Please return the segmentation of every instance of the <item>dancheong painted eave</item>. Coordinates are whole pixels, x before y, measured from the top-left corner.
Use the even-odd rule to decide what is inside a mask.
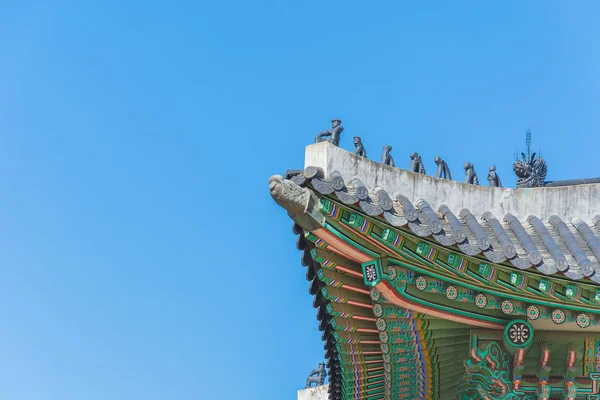
[[[330,381],[329,399],[516,399],[525,400],[559,398],[600,400],[600,290],[598,268],[599,233],[593,199],[599,193],[597,184],[515,190],[468,185],[396,169],[351,154],[327,143],[308,146],[304,170],[290,171],[283,176],[272,176],[269,182],[272,197],[294,221],[293,226],[309,286],[323,339]],[[553,201],[563,196],[579,198],[567,209]],[[569,331],[568,336],[556,336],[558,331]],[[534,332],[539,341],[531,345]]]
[[[469,185],[392,168],[351,154],[326,142],[306,147],[306,168],[271,177],[269,184],[272,197],[293,219],[293,229],[301,256],[322,335],[329,374],[329,399],[520,399],[600,399],[600,293],[598,259],[600,247],[597,211],[598,184],[516,190]],[[531,345],[534,333],[538,341]],[[569,331],[565,337],[556,334]]]

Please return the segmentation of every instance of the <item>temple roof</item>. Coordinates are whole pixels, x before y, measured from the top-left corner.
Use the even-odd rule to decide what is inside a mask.
[[[530,188],[508,189],[461,183],[387,166],[355,155],[324,142],[307,147],[305,168],[269,178],[270,195],[291,217],[306,275],[321,331],[330,379],[329,400],[363,399],[376,400],[398,398],[415,399],[490,398],[488,389],[505,395],[537,391],[537,387],[576,398],[576,393],[599,393],[600,371],[595,353],[588,350],[598,344],[587,335],[600,332],[600,210],[596,209],[600,195],[600,185],[592,182]],[[549,380],[550,365],[539,367],[540,355],[557,354],[568,348],[568,369],[561,359],[551,370],[564,378]],[[525,357],[529,345],[510,335],[513,328],[532,337],[534,331],[551,346],[535,348]],[[494,372],[501,363],[503,377],[498,385],[482,378]],[[517,352],[513,357],[501,350],[501,342]],[[570,331],[568,336],[555,336],[556,331]]]
[[[527,189],[509,189],[472,185],[428,176],[387,166],[350,153],[328,143],[307,146],[305,171],[293,179],[309,185],[321,194],[334,195],[344,204],[359,207],[369,216],[382,218],[392,226],[407,228],[419,237],[432,237],[443,246],[455,246],[469,256],[483,256],[494,263],[508,262],[518,269],[534,269],[546,275],[561,273],[573,280],[588,278],[600,284],[600,206],[600,183],[561,187],[547,187]]]
[[[366,158],[357,156],[343,149],[328,143],[318,143],[306,147],[305,158],[305,167],[313,166],[322,169],[325,177],[330,178],[332,172],[337,171],[347,180],[358,178],[368,188],[373,189],[377,187],[385,189],[391,196],[399,191],[406,197],[415,201],[420,198],[427,199],[434,207],[445,203],[452,211],[467,208],[478,218],[489,210],[499,217],[506,213],[511,213],[520,220],[524,220],[532,214],[546,221],[551,215],[556,215],[565,221],[577,216],[585,221],[590,221],[600,213],[600,183],[594,183],[596,179],[580,180],[583,184],[518,189],[473,185],[416,173],[404,169],[391,167]],[[561,181],[563,184],[576,181]],[[557,184],[560,182],[549,182],[548,184]],[[456,170],[452,175],[457,176]]]

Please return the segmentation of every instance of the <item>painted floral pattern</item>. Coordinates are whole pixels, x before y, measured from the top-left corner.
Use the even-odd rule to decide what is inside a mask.
[[[531,320],[537,320],[540,316],[540,312],[537,306],[532,305],[527,308],[527,317]]]
[[[475,303],[478,308],[485,308],[487,304],[488,303],[487,298],[485,295],[480,293],[475,298]]]
[[[584,328],[588,327],[590,324],[591,320],[588,314],[584,313],[582,313],[577,316],[576,322],[579,327]]]
[[[447,298],[451,300],[455,300],[458,296],[458,292],[456,288],[456,287],[452,286],[448,286],[446,290],[446,294]]]
[[[501,308],[503,312],[504,313],[508,315],[512,314],[514,310],[514,305],[511,300],[506,300],[502,302]]]
[[[516,345],[522,345],[526,343],[530,339],[531,335],[531,331],[527,325],[521,322],[514,322],[508,329],[508,338],[510,342]]]
[[[557,324],[562,324],[565,320],[566,316],[564,312],[564,311],[557,309],[552,312],[552,321],[556,323]]]

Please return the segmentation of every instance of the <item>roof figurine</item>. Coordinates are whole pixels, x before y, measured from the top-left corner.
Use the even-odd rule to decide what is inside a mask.
[[[390,153],[392,149],[392,146],[388,145],[386,145],[383,149],[382,159],[381,163],[388,166],[395,167],[395,165],[392,157]]]
[[[354,137],[354,141],[355,149],[354,154],[359,156],[367,158],[366,150],[365,150],[360,137],[356,136]]]
[[[545,179],[547,172],[547,168],[545,160],[542,157],[535,159],[536,153],[533,153],[528,159],[522,152],[523,159],[515,161],[513,165],[513,169],[518,178],[516,185],[519,188],[543,187],[545,184]]]
[[[411,160],[410,167],[410,171],[415,172],[421,174],[426,174],[424,166],[420,156],[417,152],[413,152],[410,156]]]
[[[479,185],[479,181],[476,172],[475,174],[474,166],[469,162],[465,162],[464,164],[465,176],[465,183],[470,184]]]
[[[502,187],[501,181],[497,173],[496,172],[496,167],[497,166],[493,165],[489,167],[488,178],[487,178],[490,185],[490,186],[495,187]]]
[[[436,176],[438,178],[452,180],[450,170],[446,162],[438,156],[436,156],[434,160],[437,165],[437,169]]]
[[[536,159],[536,153],[531,154],[531,130],[526,130],[526,140],[527,154],[521,153],[522,157],[520,161],[517,156],[513,166],[513,170],[518,178],[516,185],[519,188],[524,188],[541,187],[545,186],[545,180],[547,172],[547,168],[545,160],[541,156]]]
[[[327,373],[325,367],[325,362],[320,362],[318,368],[312,370],[307,379],[306,388],[311,388],[314,382],[315,386],[320,386],[324,384]]]
[[[318,134],[315,138],[315,143],[326,141],[331,143],[338,147],[339,145],[341,134],[344,129],[341,125],[341,120],[335,117],[332,121],[332,128],[325,130]]]

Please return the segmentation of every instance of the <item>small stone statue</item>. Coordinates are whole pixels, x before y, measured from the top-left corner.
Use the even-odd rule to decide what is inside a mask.
[[[426,174],[425,169],[422,161],[420,156],[417,152],[413,152],[410,156],[411,160],[410,167],[410,171],[415,172],[421,174]]]
[[[306,389],[311,388],[312,383],[315,383],[315,387],[323,385],[325,381],[326,375],[327,375],[325,367],[325,363],[321,362],[318,368],[313,370],[312,371],[307,378]]]
[[[395,167],[395,165],[392,157],[390,153],[392,149],[392,146],[388,145],[384,147],[382,157],[382,164],[392,166],[390,167]]]
[[[496,172],[496,167],[497,166],[494,165],[490,166],[488,174],[488,178],[487,178],[490,185],[490,186],[495,187],[502,187],[501,181],[497,173]]]
[[[479,183],[477,175],[474,170],[474,166],[469,162],[465,162],[464,164],[465,176],[465,183],[477,185],[479,185]]]
[[[359,156],[367,158],[367,155],[363,145],[360,137],[356,136],[354,137],[354,141],[355,149],[354,154]]]
[[[438,178],[451,180],[451,174],[446,162],[438,156],[436,156],[434,160],[438,167],[437,170],[436,177]]]
[[[326,141],[331,143],[338,147],[340,140],[341,133],[345,129],[341,125],[341,120],[334,118],[332,121],[332,129],[325,130],[318,134],[315,138],[315,143]],[[329,139],[325,138],[329,137]]]

